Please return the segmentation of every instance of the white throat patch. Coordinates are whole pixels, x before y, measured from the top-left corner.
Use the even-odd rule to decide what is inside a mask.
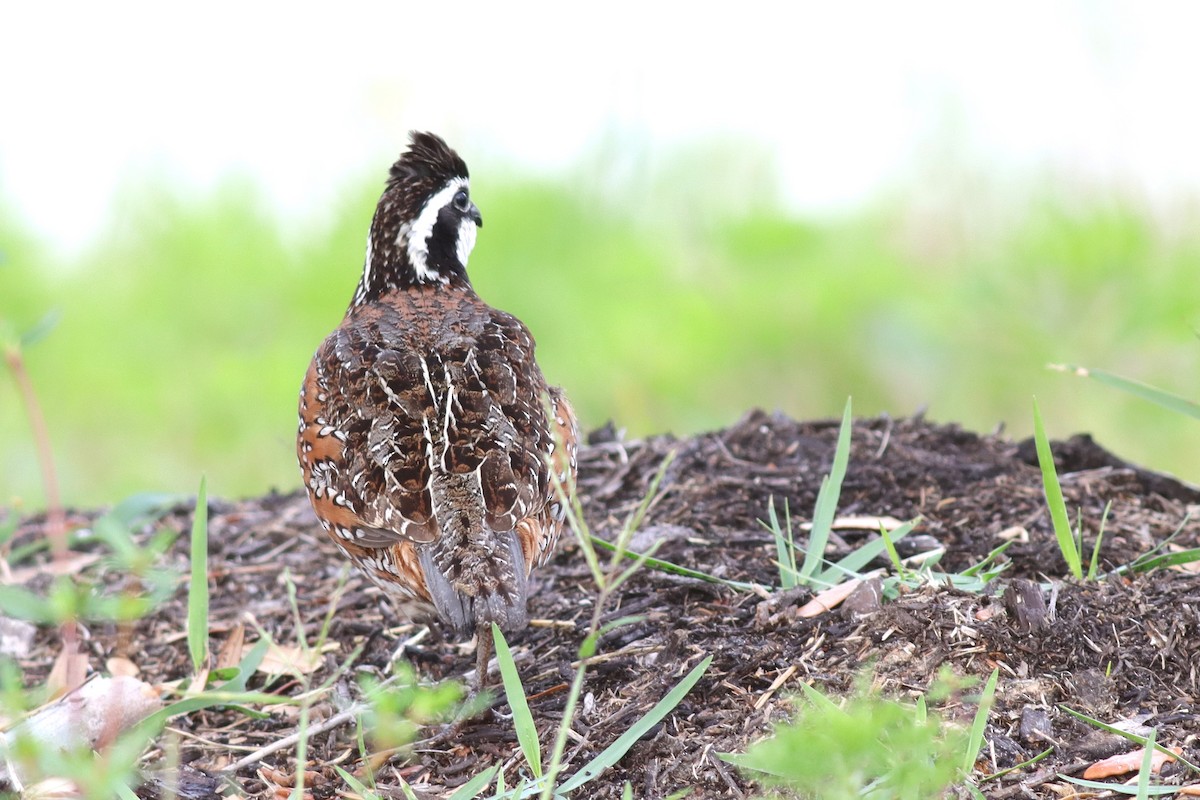
[[[474,220],[468,217],[461,220],[456,243],[456,254],[461,264],[465,268],[469,256],[476,242],[477,230],[477,226]]]
[[[414,222],[401,226],[397,239],[397,246],[406,247],[410,263],[419,281],[431,281],[448,282],[449,276],[440,274],[428,267],[428,240],[437,221],[440,211],[451,202],[458,191],[469,188],[469,181],[464,178],[454,178],[443,188],[429,198]],[[476,226],[469,218],[462,221],[458,234],[456,248],[458,257],[464,268],[475,240]]]

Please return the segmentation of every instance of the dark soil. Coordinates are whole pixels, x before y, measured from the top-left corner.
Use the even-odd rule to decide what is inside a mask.
[[[1195,763],[1200,760],[1200,579],[1194,564],[1083,582],[1070,581],[1053,535],[1032,445],[912,419],[858,420],[838,514],[924,520],[900,545],[902,557],[944,548],[937,570],[955,573],[974,565],[1007,540],[1006,570],[983,595],[926,583],[878,604],[865,592],[835,611],[805,619],[796,612],[812,595],[805,590],[779,591],[773,536],[761,525],[772,497],[780,510],[786,500],[796,524],[807,521],[833,456],[837,422],[800,422],[755,411],[727,430],[682,440],[666,437],[625,443],[609,429],[595,432],[581,454],[580,491],[592,531],[610,539],[643,497],[667,453],[677,453],[633,546],[638,550],[661,538],[660,558],[727,579],[761,585],[751,592],[644,568],[625,585],[605,616],[642,615],[643,620],[603,636],[567,746],[571,771],[610,744],[707,655],[713,663],[690,694],[616,765],[577,796],[616,798],[627,780],[637,797],[658,798],[690,786],[694,798],[750,797],[759,789],[717,754],[742,751],[787,716],[801,681],[834,695],[846,693],[865,669],[881,692],[911,700],[925,691],[943,669],[982,680],[999,667],[999,689],[978,768],[980,776],[1014,766],[1052,746],[1048,758],[982,785],[986,797],[1060,797],[1063,773],[1075,776],[1096,759],[1134,747],[1071,718],[1060,703],[1113,724],[1140,724]],[[210,505],[211,632],[214,652],[241,625],[252,642],[257,624],[282,643],[296,642],[296,628],[282,575],[291,572],[309,639],[315,636],[343,577],[343,561],[317,525],[304,496],[291,494]],[[1105,505],[1112,504],[1101,548],[1101,574],[1130,562],[1178,532],[1166,550],[1200,547],[1200,520],[1185,521],[1200,502],[1200,490],[1122,462],[1084,435],[1053,445],[1069,509],[1081,509],[1088,554]],[[314,725],[358,695],[355,673],[386,674],[397,651],[429,680],[461,676],[473,667],[474,649],[397,617],[377,589],[353,574],[338,600],[330,635],[336,646],[310,678],[319,684],[361,647],[348,676],[313,708]],[[552,741],[597,590],[576,542],[567,533],[556,555],[536,576],[529,629],[509,638],[544,743]],[[381,797],[400,797],[399,775],[426,797],[440,797],[490,765],[503,764],[510,787],[524,769],[506,704],[448,730],[434,725],[421,732],[428,740],[375,766]],[[213,797],[223,769],[257,749],[296,731],[296,715],[278,712],[259,720],[224,710],[197,712],[177,720],[189,798]],[[155,685],[191,674],[184,631],[186,584],[174,599],[129,630],[93,625],[87,644],[95,665],[126,654]],[[319,733],[307,743],[312,798],[330,798],[347,789],[332,767],[362,769],[353,722]],[[285,797],[297,750],[289,746],[231,774],[244,797]],[[59,646],[48,628],[23,666],[29,685],[46,678]],[[878,535],[870,530],[839,530],[830,545],[836,558]],[[1167,764],[1158,780],[1165,783],[1196,782],[1178,764]],[[187,535],[171,550],[172,565],[186,575]],[[187,534],[191,509],[179,509],[164,522]],[[303,686],[293,679],[259,688],[294,696]],[[975,706],[950,702],[943,711],[968,720]],[[35,519],[22,526],[18,542],[41,534]]]

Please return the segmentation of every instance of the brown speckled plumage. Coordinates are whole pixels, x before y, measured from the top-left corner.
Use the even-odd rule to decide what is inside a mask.
[[[414,133],[412,146],[395,165],[373,221],[363,277],[344,320],[317,349],[301,392],[298,456],[313,508],[337,545],[369,578],[394,595],[406,612],[434,614],[460,632],[479,629],[481,666],[485,666],[491,621],[508,630],[525,625],[528,572],[549,557],[564,520],[551,477],[552,469],[566,487],[574,484],[576,431],[574,416],[560,389],[548,386],[535,360],[533,337],[519,320],[482,302],[466,278],[465,260],[482,218],[468,197],[466,165],[437,136]]]

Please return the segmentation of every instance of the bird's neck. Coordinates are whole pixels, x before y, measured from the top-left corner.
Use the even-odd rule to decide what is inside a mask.
[[[459,260],[454,249],[439,245],[433,236],[422,242],[413,241],[410,227],[389,214],[387,206],[381,206],[377,211],[369,233],[362,276],[355,292],[351,308],[376,301],[390,292],[419,288],[431,289],[470,286],[465,267]]]

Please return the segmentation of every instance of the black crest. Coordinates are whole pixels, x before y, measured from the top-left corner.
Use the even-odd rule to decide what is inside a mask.
[[[414,131],[410,133],[410,148],[391,166],[388,189],[401,188],[414,195],[422,196],[434,191],[454,177],[469,178],[468,169],[463,159],[438,136],[433,133]]]

